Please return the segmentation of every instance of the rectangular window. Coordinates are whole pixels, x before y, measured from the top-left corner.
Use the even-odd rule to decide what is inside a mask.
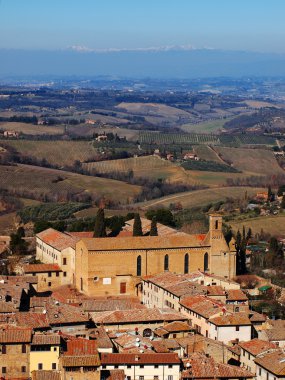
[[[59,277],[59,272],[56,272],[56,277]]]
[[[173,375],[168,375],[168,380],[173,380]]]
[[[121,282],[120,285],[120,294],[125,294],[126,292],[126,282]]]
[[[21,368],[21,372],[24,373],[26,373],[26,366],[22,366]]]
[[[239,326],[236,326],[236,331],[239,331]]]
[[[42,363],[38,363],[38,370],[42,370],[43,368],[43,364]]]
[[[6,345],[2,345],[2,354],[6,354],[7,352]]]
[[[139,380],[144,380],[144,376],[139,376]]]
[[[51,282],[48,282],[48,287],[51,287]]]
[[[143,370],[144,366],[145,365],[140,365],[140,369],[141,367]]]
[[[154,379],[155,380],[159,380],[159,376],[154,376],[153,380]]]
[[[7,368],[6,367],[2,367],[2,374],[6,374],[7,372]]]
[[[26,345],[24,344],[22,344],[22,353],[26,353]]]
[[[154,365],[154,368],[159,368],[159,365]]]
[[[130,369],[131,367],[131,365],[127,365],[127,368]]]
[[[67,276],[67,272],[63,272],[63,276],[66,277]]]
[[[261,368],[259,368],[259,376],[261,376]]]
[[[52,369],[55,370],[57,369],[57,367],[56,363],[52,363]]]
[[[52,276],[51,272],[48,272],[48,277],[51,277]]]
[[[127,376],[127,380],[131,380],[131,376]]]
[[[63,258],[63,265],[67,265],[67,259],[65,258]]]

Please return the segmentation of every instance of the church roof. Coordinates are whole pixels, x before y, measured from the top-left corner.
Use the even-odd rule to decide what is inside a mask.
[[[162,237],[158,236],[128,237],[106,238],[84,238],[81,240],[89,251],[96,251],[123,250],[146,249],[162,249],[166,248],[197,247],[203,247],[203,241],[198,237],[201,235],[193,235],[179,236],[171,235]]]

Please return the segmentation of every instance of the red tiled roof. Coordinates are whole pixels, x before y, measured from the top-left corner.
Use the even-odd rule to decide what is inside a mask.
[[[258,339],[252,339],[252,340],[245,342],[241,342],[240,341],[239,346],[247,351],[251,354],[255,356],[256,356],[262,353],[271,349],[277,348],[277,346],[273,343],[266,341]]]
[[[51,370],[40,370],[36,371],[32,371],[32,380],[60,380],[61,378],[60,372],[59,371]]]
[[[51,246],[60,251],[66,248],[70,247],[74,249],[75,249],[75,246],[76,242],[80,240],[80,239],[58,231],[51,228],[47,229],[48,230],[43,231],[36,235],[36,237],[43,241],[45,243]]]
[[[76,356],[62,356],[62,366],[65,367],[99,367],[100,365],[100,361],[98,353],[97,355]]]
[[[61,336],[58,334],[35,334],[34,336],[33,334],[32,345],[59,345],[61,341]]]
[[[60,267],[56,264],[25,264],[27,265],[23,265],[24,272],[27,273],[38,273],[55,272],[60,272],[62,271]]]
[[[49,323],[47,319],[47,314],[28,312],[17,312],[15,315],[15,319],[18,326],[25,326],[30,327],[34,329],[46,329],[50,327]]]
[[[276,352],[270,353],[268,353],[259,357],[255,359],[256,364],[264,368],[275,375],[284,377],[285,375],[285,356],[284,352],[281,350]]]
[[[204,317],[205,318],[209,318],[223,311],[224,305],[220,302],[204,296],[196,296],[192,297],[186,297],[181,301],[181,305],[194,312]]]
[[[122,364],[122,363],[127,364],[139,364],[137,365],[146,364],[179,364],[180,360],[177,354],[169,353],[157,353],[137,354],[115,353],[101,353],[101,362],[103,365]]]
[[[238,289],[230,289],[232,290],[227,290],[227,300],[230,301],[248,301],[248,297],[246,296],[242,290]]]
[[[96,355],[98,352],[97,347],[98,349],[98,343],[94,340],[90,340],[79,338],[75,339],[67,342],[67,350],[64,355],[69,356],[93,355]]]
[[[242,325],[246,326],[251,325],[251,323],[248,317],[245,313],[234,313],[236,314],[218,316],[210,319],[209,322],[212,323],[217,326],[238,326]]]
[[[93,238],[94,235],[94,231],[83,231],[79,232],[66,232],[64,233],[73,237],[84,238]]]
[[[182,379],[190,378],[193,379],[204,379],[235,378],[253,378],[255,375],[246,370],[239,367],[227,364],[223,364],[215,362],[213,358],[209,358],[202,354],[198,353],[194,353],[190,358],[186,360],[184,364],[190,363],[190,369],[182,372]]]
[[[96,324],[101,323],[110,324],[142,322],[164,321],[185,320],[188,318],[181,314],[170,309],[133,309],[131,310],[115,311],[111,311],[94,313],[90,313],[93,320]]]
[[[22,328],[7,326],[5,326],[0,328],[0,343],[4,344],[13,343],[27,343],[31,342],[32,336],[32,330],[28,328]]]

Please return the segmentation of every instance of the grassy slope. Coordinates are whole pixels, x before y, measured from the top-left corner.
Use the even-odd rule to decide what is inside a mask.
[[[183,131],[190,133],[215,133],[222,129],[226,121],[230,120],[228,119],[219,119],[217,120],[213,120],[201,123],[195,124],[185,124],[180,127]]]
[[[92,159],[96,153],[95,149],[91,143],[86,141],[40,141],[18,140],[9,141],[5,140],[0,140],[0,147],[2,141],[7,144],[15,148],[19,153],[30,156],[35,157],[38,159],[45,159],[52,164],[62,165],[72,165],[75,160],[85,161],[84,160]]]
[[[142,157],[97,162],[87,163],[82,166],[90,171],[93,169],[99,173],[119,172],[128,173],[131,169],[133,172],[135,177],[143,177],[147,178],[156,179],[160,178],[167,179],[172,182],[176,182],[183,181],[187,183],[192,182],[191,178],[188,175],[183,168],[179,167],[168,161],[159,158],[154,156],[146,156]]]
[[[222,154],[222,158],[233,163],[233,165],[235,168],[244,172],[247,174],[258,175],[283,174],[285,172],[280,168],[272,151],[264,149],[257,149],[235,148],[219,147],[215,147],[216,151]]]
[[[250,226],[253,232],[253,234],[260,233],[262,227],[264,231],[273,235],[280,236],[285,234],[285,213],[279,215],[273,216],[266,216],[249,219],[242,221],[231,221],[227,223],[232,226],[233,230],[237,231],[239,229],[241,231],[244,225],[247,230]]]
[[[39,125],[35,125],[27,123],[15,122],[1,122],[0,124],[0,128],[4,130],[11,130],[24,133],[24,134],[37,135],[58,135],[63,133],[64,131],[64,127],[62,126],[53,126]]]
[[[57,170],[25,165],[20,165],[16,166],[0,166],[0,180],[2,187],[11,190],[17,189],[18,190],[41,193],[69,192],[75,194],[86,192],[100,197],[104,196],[109,199],[116,200],[120,200],[124,202],[139,193],[141,187],[122,182],[103,178],[93,177]],[[59,177],[63,178],[64,180],[56,183],[52,182]]]
[[[223,163],[223,162],[215,152],[209,146],[205,145],[199,145],[194,147],[195,153],[203,160],[209,161],[213,161],[219,163]]]
[[[249,196],[255,194],[263,189],[258,188],[242,187],[223,187],[221,188],[211,189],[199,190],[192,192],[187,192],[176,195],[167,196],[162,198],[158,200],[154,200],[150,201],[140,204],[143,209],[147,209],[152,207],[156,207],[163,206],[168,207],[172,203],[180,202],[183,207],[189,208],[197,206],[200,206],[226,199],[227,197],[242,198],[246,191]]]

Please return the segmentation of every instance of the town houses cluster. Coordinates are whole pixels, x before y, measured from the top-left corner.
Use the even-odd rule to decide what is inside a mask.
[[[16,276],[0,276],[0,377],[4,379],[67,380],[164,380],[247,379],[270,380],[285,379],[285,320],[272,320],[265,315],[252,311],[247,292],[234,280],[236,255],[234,239],[227,243],[222,232],[222,218],[218,215],[209,215],[209,233],[190,235],[158,224],[158,236],[146,236],[134,237],[129,234],[131,222],[121,232],[118,237],[94,238],[91,232],[68,233],[50,229],[43,231],[36,236],[36,257],[39,263],[21,265]]]

